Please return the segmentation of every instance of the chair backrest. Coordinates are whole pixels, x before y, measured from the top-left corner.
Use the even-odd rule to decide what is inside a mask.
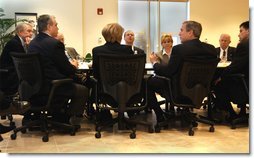
[[[211,82],[217,66],[219,59],[201,60],[202,59],[192,58],[186,58],[183,63],[179,72],[174,78],[173,81],[174,81],[172,86],[173,88],[173,97],[176,98],[176,102],[187,101],[187,102],[192,104],[196,108],[200,108],[205,97],[207,97],[210,90]]]
[[[40,91],[42,84],[42,71],[40,63],[39,54],[37,53],[25,54],[21,53],[11,52],[11,55],[18,75],[19,81],[19,89],[20,99],[23,100],[29,100],[32,96],[36,94]]]
[[[141,93],[142,81],[144,76],[145,64],[145,54],[139,54],[137,55],[98,55],[99,67],[99,81],[101,88],[101,94],[106,96],[110,96],[117,103],[119,111],[124,111],[125,107],[128,103],[130,99]]]

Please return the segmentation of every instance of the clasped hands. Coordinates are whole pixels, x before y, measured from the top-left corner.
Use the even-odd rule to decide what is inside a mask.
[[[153,52],[152,52],[149,57],[152,64],[156,64],[154,63],[158,62],[158,56]]]

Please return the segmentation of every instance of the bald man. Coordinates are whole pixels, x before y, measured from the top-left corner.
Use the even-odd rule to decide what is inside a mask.
[[[231,61],[232,61],[233,56],[236,49],[235,47],[232,47],[228,45],[231,43],[231,39],[230,35],[226,34],[221,34],[219,41],[220,45],[221,46],[216,48],[216,49],[218,57],[220,58],[222,62]]]

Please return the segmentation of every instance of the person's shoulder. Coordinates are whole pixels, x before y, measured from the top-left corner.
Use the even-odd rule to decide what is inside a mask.
[[[17,44],[17,43],[21,44],[21,41],[17,35],[15,36],[8,41],[7,43],[11,44],[15,44],[13,43]]]
[[[145,51],[142,49],[138,47],[134,46],[134,51],[137,50],[137,53],[140,54],[145,54]]]
[[[207,47],[214,48],[215,50],[215,46],[211,44],[205,42],[201,42],[202,44],[203,45]]]

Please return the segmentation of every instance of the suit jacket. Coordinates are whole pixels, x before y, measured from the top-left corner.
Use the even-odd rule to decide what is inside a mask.
[[[72,47],[66,47],[65,49],[70,57],[73,59],[77,59],[77,55],[78,57],[79,55],[76,50]]]
[[[236,49],[235,47],[230,47],[229,45],[227,53],[227,61],[232,61],[232,59],[234,56]],[[217,56],[219,59],[220,57],[220,47],[218,47],[216,48]]]
[[[131,46],[127,45],[121,45],[120,43],[116,42],[114,43],[106,42],[104,45],[93,48],[92,52],[93,56],[93,64],[92,66],[94,71],[94,75],[97,79],[98,77],[98,73],[95,71],[98,70],[98,55],[103,54],[120,54],[118,55],[125,54],[134,54],[134,53]],[[144,53],[144,51],[140,49],[139,51],[141,51],[138,53]]]
[[[73,77],[76,71],[76,69],[73,65],[72,66],[68,60],[67,56],[65,54],[65,48],[63,43],[48,35],[44,33],[39,33],[31,42],[28,49],[28,52],[36,52],[40,54],[41,58],[42,67],[44,71],[44,76],[49,85],[49,82],[56,79],[71,78]]]
[[[17,91],[19,83],[18,78],[13,61],[11,57],[10,52],[25,53],[24,47],[23,47],[20,39],[16,34],[11,40],[7,42],[3,50],[2,54],[0,58],[0,68],[4,69],[8,69],[8,73],[7,73],[3,75],[1,73],[0,84],[1,84],[0,87],[3,92],[8,93],[18,92]]]
[[[163,65],[158,63],[154,64],[154,69],[155,73],[159,75],[164,76],[171,78],[172,77],[178,72],[180,67],[183,62],[183,59],[186,57],[191,57],[200,58],[200,60],[206,60],[214,58],[217,58],[215,47],[212,45],[202,42],[198,39],[194,39],[186,42],[182,44],[177,45],[172,48],[172,51],[169,62],[167,65]]]
[[[245,79],[248,86],[249,80],[249,41],[245,41],[238,44],[236,50],[234,57],[231,63],[223,72],[221,76],[223,79],[223,77],[228,75],[231,74],[241,73],[245,75]]]
[[[144,50],[140,49],[139,47],[133,46],[134,55],[135,54],[145,54]]]

